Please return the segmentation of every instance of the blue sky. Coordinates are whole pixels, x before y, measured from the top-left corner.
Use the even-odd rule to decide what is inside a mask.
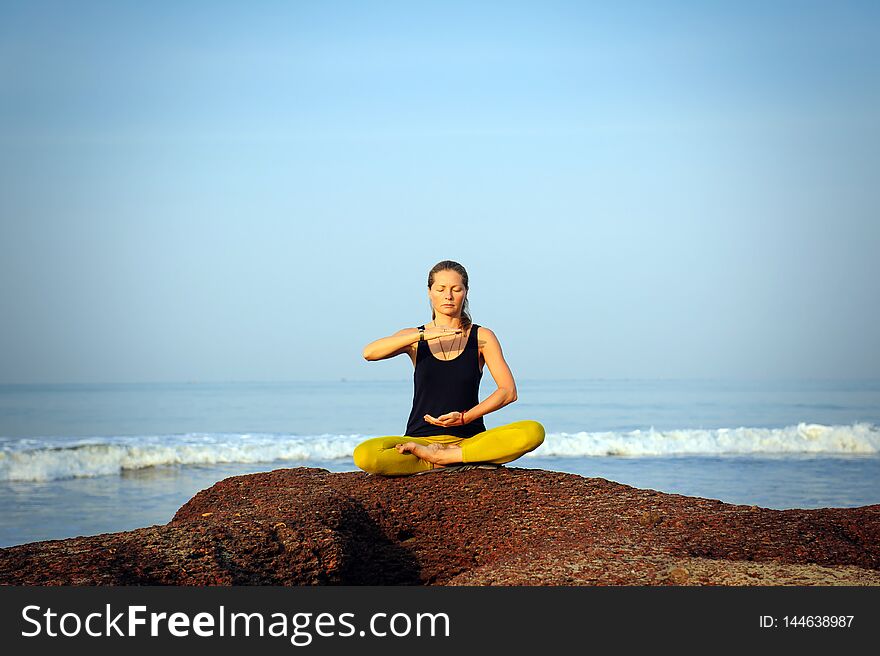
[[[473,320],[496,331],[516,378],[880,378],[880,202],[880,10],[870,2],[529,2],[254,2],[3,2],[0,13],[0,382],[118,382],[409,378],[409,360],[366,363],[359,354],[366,342],[431,319],[425,291],[427,271],[440,259],[454,259],[468,267]]]

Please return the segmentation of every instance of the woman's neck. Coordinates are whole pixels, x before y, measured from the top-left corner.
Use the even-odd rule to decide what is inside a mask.
[[[434,318],[433,323],[436,326],[442,326],[459,328],[462,324],[461,317],[448,317],[444,315],[439,315]]]

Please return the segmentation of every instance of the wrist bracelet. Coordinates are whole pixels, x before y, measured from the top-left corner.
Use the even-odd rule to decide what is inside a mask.
[[[461,411],[461,425],[464,425],[465,423],[465,412],[467,411]]]
[[[419,328],[419,341],[424,341],[424,328]]]

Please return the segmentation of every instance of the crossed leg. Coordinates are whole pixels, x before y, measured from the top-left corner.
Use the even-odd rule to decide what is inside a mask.
[[[354,463],[360,468],[371,473],[387,475],[402,475],[413,474],[434,468],[435,464],[472,463],[484,462],[502,464],[512,461],[541,445],[545,434],[543,426],[538,421],[522,420],[489,429],[469,438],[462,438],[450,435],[442,435],[419,438],[404,436],[390,436],[373,438],[360,443],[354,451]]]
[[[521,420],[486,430],[462,442],[462,462],[467,463],[484,462],[502,464],[510,462],[535,449],[543,443],[545,432],[543,425],[536,421],[530,420]]]
[[[404,436],[389,436],[372,438],[361,443],[355,448],[353,456],[355,465],[361,469],[370,473],[393,476],[413,474],[432,469],[434,465],[410,452],[412,447],[405,452],[399,451],[396,447],[404,444],[416,446],[429,447],[433,444],[454,446],[461,442],[462,438],[446,435],[423,438]]]

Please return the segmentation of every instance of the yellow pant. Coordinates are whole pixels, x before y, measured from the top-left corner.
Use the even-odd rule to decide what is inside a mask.
[[[412,474],[432,469],[433,465],[410,453],[402,454],[395,449],[395,445],[407,442],[414,442],[425,445],[436,443],[457,445],[462,448],[462,463],[476,463],[485,462],[499,464],[507,463],[542,445],[545,433],[544,428],[538,421],[522,420],[486,430],[468,438],[445,435],[422,437],[390,436],[371,438],[361,443],[355,448],[353,456],[355,465],[366,472],[391,476]]]

